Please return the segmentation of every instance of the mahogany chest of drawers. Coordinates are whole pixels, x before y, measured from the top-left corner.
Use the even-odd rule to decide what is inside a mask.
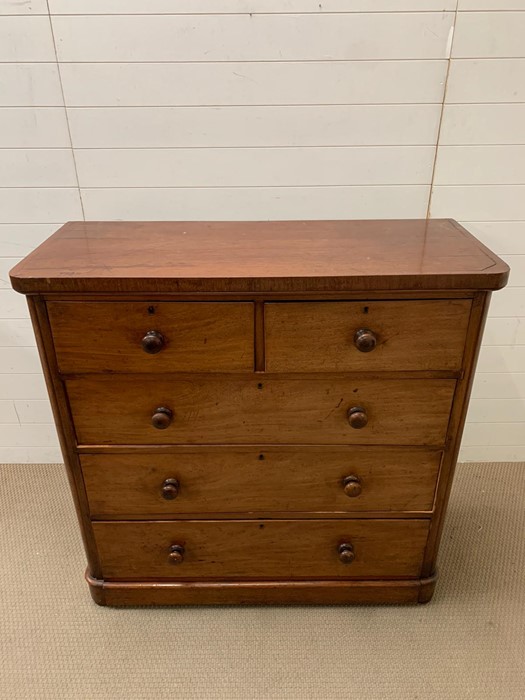
[[[98,604],[348,603],[428,602],[434,589],[438,548],[490,293],[506,284],[508,267],[452,219],[391,221],[68,223],[10,272],[14,288],[27,295],[87,555],[87,580]]]

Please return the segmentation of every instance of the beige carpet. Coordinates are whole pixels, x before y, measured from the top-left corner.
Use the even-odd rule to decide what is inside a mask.
[[[525,699],[525,464],[468,464],[458,469],[440,561],[441,577],[434,600],[427,606],[404,607],[198,608],[114,609],[95,606],[83,581],[84,562],[72,504],[62,465],[5,465],[0,467],[0,698],[12,700],[51,699],[161,700],[165,698],[247,700],[280,699],[430,700],[437,699],[512,700]]]

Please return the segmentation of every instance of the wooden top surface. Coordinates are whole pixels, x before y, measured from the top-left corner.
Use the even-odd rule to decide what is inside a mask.
[[[23,293],[70,293],[239,292],[332,292],[383,290],[499,289],[506,284],[509,269],[506,264],[453,220],[427,220],[299,221],[269,222],[71,222],[66,224],[10,271],[13,288]]]

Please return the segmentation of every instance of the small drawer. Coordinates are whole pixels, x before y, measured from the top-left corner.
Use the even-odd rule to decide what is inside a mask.
[[[190,375],[186,378],[86,375],[67,379],[66,384],[78,442],[82,444],[345,444],[422,445],[441,446],[445,440],[455,384],[453,379],[376,380],[353,378],[336,378],[316,375],[306,380],[301,378],[227,377]]]
[[[299,451],[274,448],[248,448],[235,451],[223,448],[195,448],[167,454],[84,454],[80,458],[92,517],[100,519],[107,517],[136,518],[174,517],[200,513],[244,514],[250,512],[275,512],[279,513],[393,511],[431,512],[441,456],[438,451],[385,448],[315,448]]]
[[[104,580],[136,580],[153,579],[206,580],[221,579],[240,580],[355,579],[419,577],[430,521],[414,519],[404,520],[339,520],[230,520],[123,522],[94,522],[93,527]]]
[[[254,371],[254,322],[253,303],[247,302],[69,302],[49,302],[47,305],[59,369],[64,373],[102,372],[125,373],[154,373],[188,371]]]
[[[417,301],[303,302],[283,302],[267,303],[264,308],[266,355],[266,368],[268,372],[395,371],[418,371],[429,370],[458,371],[461,367],[471,304],[471,300]]]

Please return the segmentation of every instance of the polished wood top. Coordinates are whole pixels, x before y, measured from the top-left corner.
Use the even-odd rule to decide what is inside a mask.
[[[272,222],[71,222],[66,224],[10,271],[13,288],[23,293],[139,293],[214,292],[225,293],[385,291],[391,290],[498,289],[506,284],[509,267],[455,221],[431,220],[294,221]]]

